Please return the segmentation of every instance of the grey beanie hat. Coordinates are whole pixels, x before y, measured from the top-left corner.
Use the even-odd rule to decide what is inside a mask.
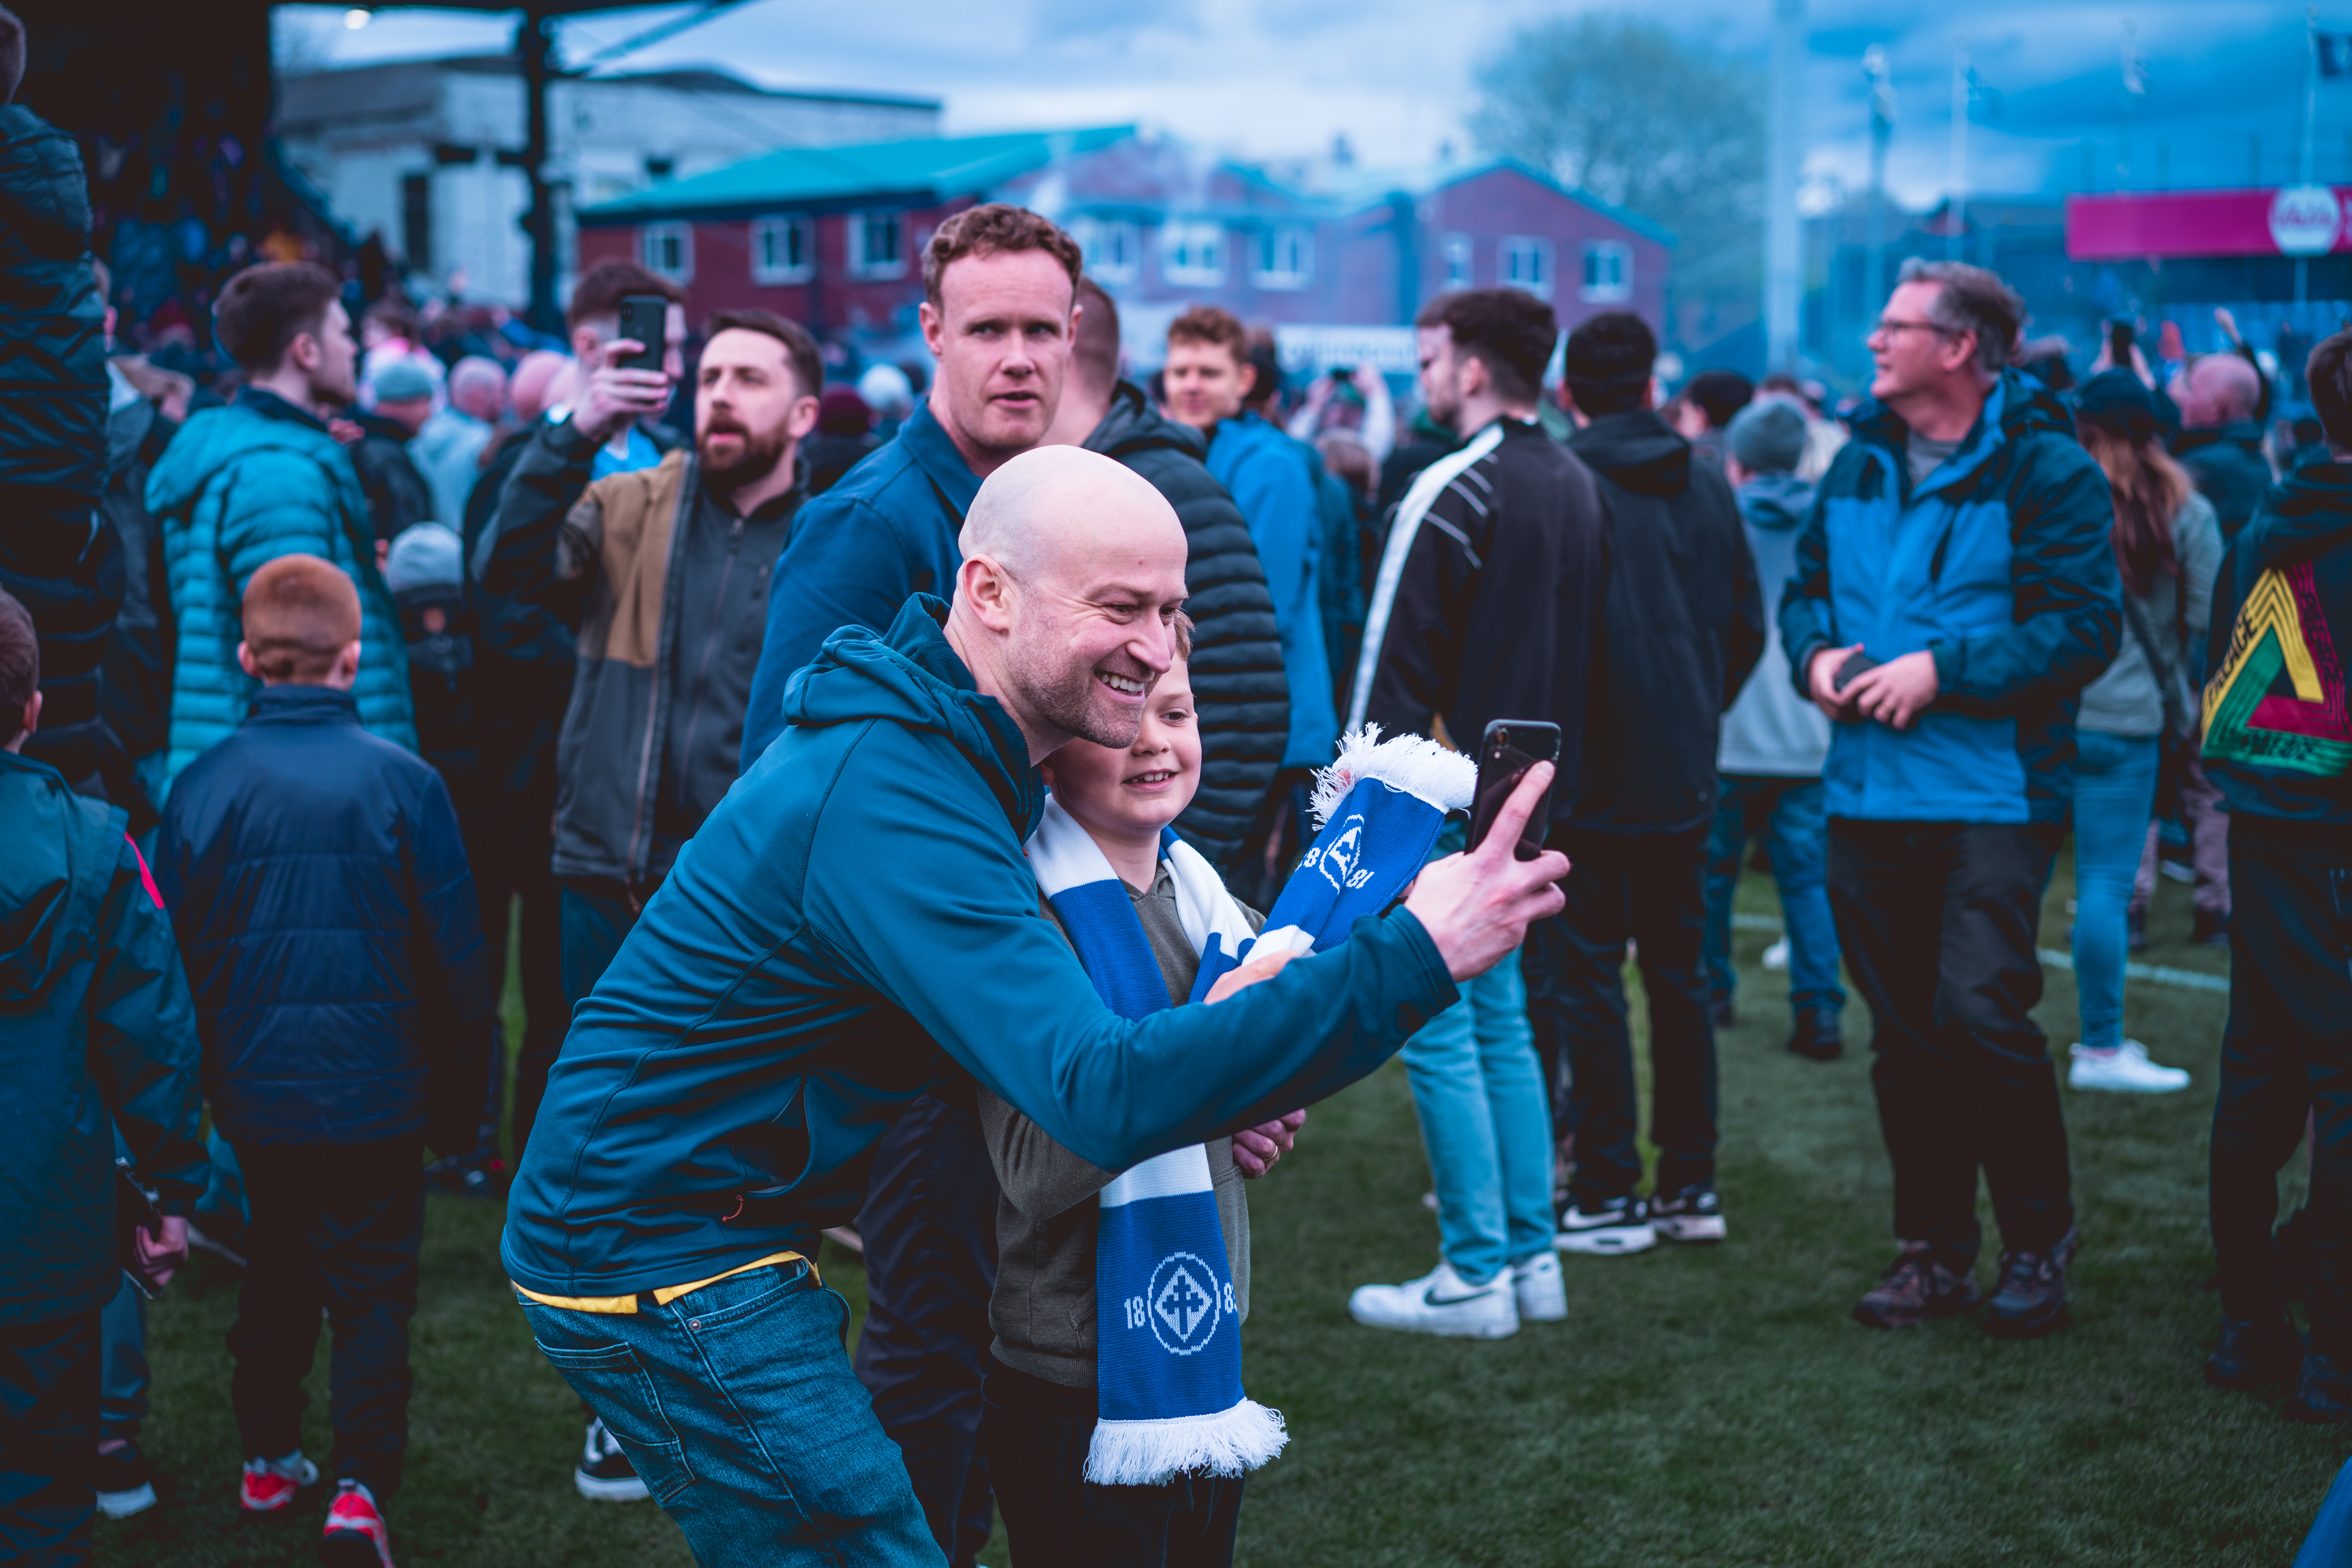
[[[1772,399],[1757,401],[1740,412],[1730,424],[1728,437],[1732,454],[1745,468],[1758,472],[1782,472],[1795,469],[1806,447],[1807,422],[1801,411],[1786,401]]]
[[[392,542],[383,572],[387,586],[396,594],[421,587],[456,587],[463,585],[462,543],[457,533],[437,521],[424,521],[410,526]]]

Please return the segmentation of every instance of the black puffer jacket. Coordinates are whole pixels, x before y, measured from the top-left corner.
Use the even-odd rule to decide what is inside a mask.
[[[1122,382],[1115,388],[1110,410],[1085,443],[1087,449],[1111,457],[1150,481],[1169,500],[1188,533],[1187,611],[1194,625],[1191,674],[1205,755],[1201,789],[1175,826],[1210,860],[1222,865],[1239,847],[1279,766],[1288,731],[1287,689],[1272,599],[1247,524],[1233,500],[1204,466],[1206,441],[1199,431],[1160,416],[1138,386]]]
[[[98,671],[122,595],[121,566],[112,533],[98,527],[95,510],[106,475],[108,383],[103,360],[103,305],[96,291],[89,250],[91,216],[81,158],[72,138],[20,106],[0,107],[0,585],[25,604],[38,628],[44,707],[41,726],[25,752],[54,765],[70,781],[84,784],[100,767],[104,749]]]

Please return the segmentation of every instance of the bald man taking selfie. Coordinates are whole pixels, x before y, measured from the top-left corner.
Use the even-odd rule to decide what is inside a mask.
[[[856,1212],[874,1145],[909,1100],[985,1085],[1079,1157],[1108,1170],[1264,1121],[1360,1079],[1559,906],[1565,858],[1512,858],[1519,823],[1550,781],[1538,766],[1481,850],[1430,864],[1401,907],[1325,953],[1236,970],[1201,1005],[1126,1019],[1105,1006],[1071,950],[1042,917],[1023,846],[1044,809],[1037,762],[1073,738],[1125,747],[1139,731],[1147,692],[1173,659],[1173,618],[1184,597],[1185,533],[1160,493],[1116,461],[1073,447],[1044,447],[1012,459],[984,481],[965,522],[952,606],[916,594],[884,636],[850,626],[833,636],[786,699],[786,730],[691,840],[599,985],[577,1011],[510,1197],[502,1256],[541,1350],[601,1415],[705,1563],[940,1563],[898,1452],[882,1431],[840,1345],[847,1308],[812,1271],[817,1233]]]

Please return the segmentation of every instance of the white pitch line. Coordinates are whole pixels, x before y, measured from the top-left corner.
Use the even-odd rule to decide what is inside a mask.
[[[2229,976],[2134,961],[2126,963],[2126,978],[2144,983],[2227,995],[2230,989]],[[1731,918],[1735,929],[1779,933],[1784,931],[1784,921],[1775,917],[1735,911]],[[2037,955],[2042,963],[2070,972],[2075,967],[2070,952],[2042,947]]]

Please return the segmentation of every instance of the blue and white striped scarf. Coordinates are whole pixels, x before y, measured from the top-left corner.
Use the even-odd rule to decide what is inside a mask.
[[[1097,1264],[1097,1421],[1084,1471],[1087,1480],[1111,1485],[1156,1485],[1190,1471],[1235,1476],[1270,1460],[1287,1441],[1279,1413],[1250,1401],[1243,1392],[1236,1302],[1204,1144],[1193,1144],[1144,1162],[1116,1177],[1099,1194]],[[1131,1020],[1171,1005],[1165,981],[1129,893],[1087,831],[1049,796],[1040,828],[1025,847],[1040,885],[1106,1005]],[[1207,861],[1168,829],[1160,851],[1175,889],[1180,924],[1197,951],[1213,943],[1232,952],[1252,935],[1250,925]]]

